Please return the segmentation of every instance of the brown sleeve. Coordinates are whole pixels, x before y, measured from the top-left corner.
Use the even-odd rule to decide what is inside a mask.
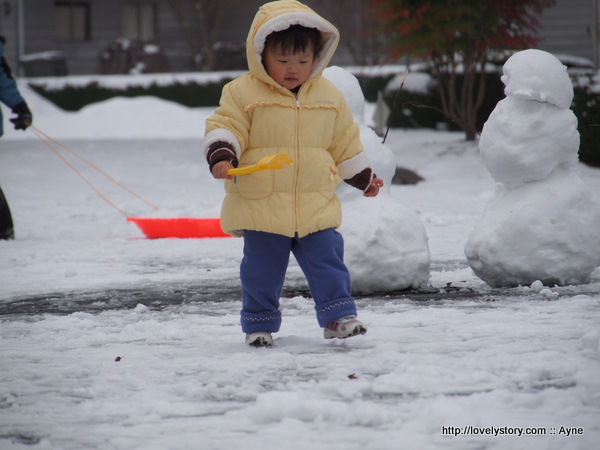
[[[348,184],[356,188],[364,191],[368,187],[372,180],[376,175],[372,173],[372,168],[367,168],[350,178],[343,180]]]
[[[212,174],[212,170],[215,164],[222,161],[228,161],[235,167],[237,167],[239,163],[234,150],[227,142],[219,141],[212,144],[209,148],[207,152],[207,161],[209,165],[209,170]]]

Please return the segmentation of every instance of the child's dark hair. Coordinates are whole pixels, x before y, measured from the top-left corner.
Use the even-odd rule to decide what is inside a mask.
[[[323,39],[320,31],[314,28],[309,28],[299,25],[292,25],[287,29],[269,34],[265,41],[265,49],[270,48],[280,48],[283,53],[287,53],[290,49],[294,53],[302,52],[306,51],[307,47],[311,46],[315,57],[317,57],[323,48]]]

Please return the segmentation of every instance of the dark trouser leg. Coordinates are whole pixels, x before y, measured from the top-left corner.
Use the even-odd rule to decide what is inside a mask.
[[[281,314],[279,310],[279,305],[289,259],[292,239],[284,236],[270,233],[244,230],[244,255],[240,267],[240,276],[242,288],[242,299],[241,322],[243,332],[250,333],[262,331],[267,332],[278,332],[281,324]]]
[[[343,261],[343,237],[333,229],[326,229],[294,240],[292,251],[306,277],[315,302],[318,323],[322,327],[342,317],[350,315],[356,315],[356,308],[354,299],[351,294],[351,285],[349,272]]]
[[[0,239],[14,239],[14,227],[13,223],[10,209],[7,201],[1,188],[0,189]]]

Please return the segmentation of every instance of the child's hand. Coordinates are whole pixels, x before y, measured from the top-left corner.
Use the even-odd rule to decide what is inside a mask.
[[[229,170],[235,167],[228,161],[221,161],[213,166],[212,170],[212,174],[214,178],[219,179],[226,179],[230,180],[234,178],[226,174]]]
[[[382,179],[378,178],[374,178],[371,183],[367,190],[362,194],[366,197],[374,197],[378,195],[379,191],[379,190],[384,184]]]

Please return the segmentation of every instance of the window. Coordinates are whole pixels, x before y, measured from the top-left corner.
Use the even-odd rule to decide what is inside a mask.
[[[135,3],[127,3],[122,6],[122,34],[125,38],[138,40],[142,42],[151,42],[156,40],[156,14],[155,5],[150,3]]]
[[[90,7],[89,3],[78,1],[57,1],[55,4],[55,33],[56,39],[64,41],[87,41],[91,39],[90,24]]]

